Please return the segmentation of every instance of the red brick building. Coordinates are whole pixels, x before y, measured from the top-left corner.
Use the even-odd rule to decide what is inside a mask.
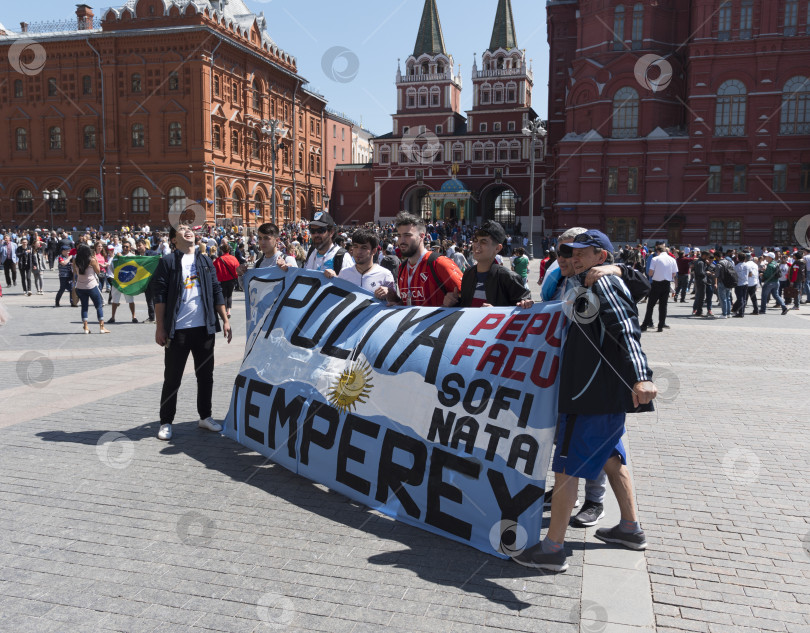
[[[372,139],[374,150],[372,166],[343,165],[337,170],[332,208],[341,223],[391,220],[401,209],[421,215],[429,221],[442,220],[479,224],[494,217],[512,231],[528,231],[530,210],[531,142],[521,131],[536,116],[531,103],[533,76],[525,50],[519,49],[510,0],[498,0],[491,40],[480,61],[473,60],[472,71],[473,108],[465,114],[461,112],[462,77],[454,72],[455,58],[446,50],[436,0],[426,0],[413,51],[398,68],[396,76],[397,111],[393,116],[393,132]],[[542,183],[545,177],[542,142],[538,142],[537,151],[534,233],[543,230]]]
[[[325,98],[306,89],[306,80],[297,73],[295,57],[277,47],[267,32],[264,16],[251,13],[242,0],[132,0],[97,17],[88,5],[79,5],[75,23],[41,28],[23,25],[27,32],[0,31],[0,117],[4,147],[0,155],[0,225],[48,223],[53,210],[55,225],[167,224],[170,205],[189,199],[196,221],[254,225],[273,218],[273,198],[278,222],[306,217],[323,204],[323,170],[322,157]],[[272,120],[287,133],[280,139],[275,164],[276,189],[272,191]],[[44,190],[57,190],[60,196],[52,211],[42,199]]]
[[[643,2],[552,0],[548,2],[548,38],[550,45],[549,142],[554,168],[550,183],[555,234],[575,225],[601,228],[618,243],[665,239],[674,244],[792,245],[794,223],[810,210],[810,4],[796,0],[659,0]]]

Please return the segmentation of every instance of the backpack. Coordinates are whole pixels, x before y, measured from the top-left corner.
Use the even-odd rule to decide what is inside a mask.
[[[737,286],[738,282],[736,269],[730,261],[723,259],[718,266],[719,270],[719,279],[726,288],[733,288]]]
[[[347,254],[347,250],[343,248],[339,248],[334,257],[333,262],[333,270],[337,276],[339,274],[342,268],[344,256]],[[313,244],[308,251],[304,262],[308,261],[308,260],[311,255],[315,250],[315,246]]]
[[[428,267],[431,274],[439,289],[446,294],[446,291],[442,282],[439,278],[435,270],[435,261],[440,257],[446,257],[434,252],[430,254],[427,260]],[[402,267],[395,276],[398,279],[401,272],[405,270]]]
[[[389,270],[395,278],[398,278],[400,263],[399,259],[395,255],[385,254],[378,265]]]

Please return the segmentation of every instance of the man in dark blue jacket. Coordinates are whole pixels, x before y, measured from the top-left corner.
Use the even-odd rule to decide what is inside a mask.
[[[640,345],[641,335],[635,303],[623,281],[615,275],[600,277],[589,292],[582,287],[580,297],[573,299],[572,322],[565,340],[560,374],[559,423],[557,442],[552,468],[555,474],[555,484],[549,529],[545,540],[514,558],[521,565],[553,571],[564,571],[568,568],[564,546],[564,537],[577,496],[578,478],[596,479],[603,467],[621,509],[621,523],[615,527],[598,529],[595,536],[601,540],[638,550],[646,549],[646,540],[637,519],[633,497],[633,488],[620,439],[623,434],[626,413],[652,410],[652,401],[657,393],[647,361]],[[576,237],[571,245],[574,271],[581,284],[592,267],[602,265],[613,248],[607,236],[598,231],[590,230]]]
[[[156,317],[156,343],[165,347],[165,362],[164,383],[161,396],[159,439],[168,440],[172,438],[172,424],[176,411],[177,395],[189,353],[193,356],[197,381],[197,406],[200,417],[198,427],[217,432],[223,428],[211,418],[213,381],[215,333],[222,330],[229,344],[232,337],[231,327],[226,313],[225,302],[212,262],[207,256],[195,252],[195,233],[188,225],[170,229],[169,237],[176,247],[174,252],[162,258],[150,283],[154,297]],[[220,329],[217,313],[224,324]]]

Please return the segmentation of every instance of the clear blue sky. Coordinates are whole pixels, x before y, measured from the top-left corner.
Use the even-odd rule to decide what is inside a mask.
[[[269,33],[279,46],[297,58],[299,73],[311,82],[312,86],[328,98],[330,107],[360,121],[378,135],[391,131],[391,115],[397,109],[394,83],[398,57],[403,61],[412,53],[425,0],[355,0],[343,2],[332,0],[244,0],[249,8],[257,14],[263,11],[267,20]],[[470,109],[472,95],[470,74],[475,52],[480,66],[481,53],[488,47],[498,0],[437,0],[446,47],[461,70],[463,81],[462,110]],[[548,45],[546,39],[545,2],[541,0],[512,0],[519,46],[526,49],[528,57],[533,59],[535,83],[533,94],[534,108],[543,119],[547,116]],[[17,32],[20,21],[32,22],[71,18],[74,14],[76,1],[60,0],[39,0],[31,3],[3,1],[0,5],[0,23]],[[85,0],[99,15],[99,8],[114,4],[109,0],[98,2]],[[323,62],[327,55],[326,73]],[[335,63],[327,63],[332,56]]]

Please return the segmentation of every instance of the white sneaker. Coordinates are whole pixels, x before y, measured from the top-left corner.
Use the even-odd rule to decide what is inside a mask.
[[[161,440],[170,440],[172,437],[172,424],[161,424],[158,434],[158,438]]]
[[[209,430],[215,432],[219,432],[223,429],[221,425],[214,421],[212,417],[208,417],[204,419],[201,419],[198,423],[198,427]]]

